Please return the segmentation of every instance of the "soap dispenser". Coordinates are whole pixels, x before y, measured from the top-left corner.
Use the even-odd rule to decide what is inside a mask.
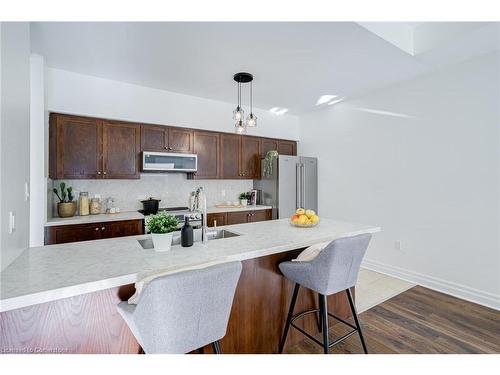
[[[184,247],[189,247],[193,245],[193,227],[190,225],[188,217],[185,217],[185,221],[184,225],[181,230],[181,246]]]

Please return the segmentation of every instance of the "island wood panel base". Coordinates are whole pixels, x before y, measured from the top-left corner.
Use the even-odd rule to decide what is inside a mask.
[[[117,303],[130,297],[134,291],[133,284],[117,288],[109,289],[19,309],[0,313],[0,353],[139,353],[140,347],[116,309]],[[300,251],[298,250],[244,261],[242,274],[238,284],[226,336],[221,341],[221,346],[224,353],[276,353],[285,322],[293,287],[293,283],[285,279],[281,274],[278,267],[279,263],[297,256]],[[341,317],[350,317],[350,310],[344,292],[328,297],[329,311]],[[295,313],[318,306],[317,294],[301,287],[296,306]],[[314,334],[318,332],[317,319],[312,315],[296,322],[304,329]],[[289,333],[285,348],[298,343],[305,338],[301,333],[292,328]],[[211,354],[211,347],[207,346],[203,352]],[[336,322],[330,321],[331,326]]]

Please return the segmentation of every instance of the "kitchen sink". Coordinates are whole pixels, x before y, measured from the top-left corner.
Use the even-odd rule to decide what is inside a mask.
[[[209,241],[214,240],[235,237],[240,236],[240,234],[228,230],[222,229],[218,229],[214,230],[208,230],[207,234]],[[154,249],[152,238],[148,238],[146,239],[137,240],[144,249]],[[172,242],[172,246],[181,245],[181,241],[180,232],[176,232],[173,236]],[[195,229],[194,232],[194,242],[201,242],[201,229]]]

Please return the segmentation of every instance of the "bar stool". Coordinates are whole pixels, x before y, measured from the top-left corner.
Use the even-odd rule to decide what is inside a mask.
[[[145,353],[168,353],[173,354],[188,353],[211,343],[216,354],[222,354],[218,340],[225,336],[236,287],[242,270],[242,262],[230,262],[205,268],[178,273],[157,278],[151,281],[143,291],[137,305],[132,305],[122,301],[117,307],[119,312],[129,327]]]
[[[361,262],[365,254],[372,234],[364,234],[355,236],[337,239],[328,244],[313,260],[304,262],[290,261],[280,263],[279,267],[285,277],[295,282],[295,285],[284,331],[279,348],[279,353],[282,353],[290,326],[294,327],[315,342],[323,347],[325,355],[329,352],[330,348],[358,332],[364,352],[368,353],[350,289],[356,284]],[[345,290],[355,324],[354,325],[328,312],[327,305],[327,296],[340,292]],[[319,309],[312,309],[293,316],[294,309],[300,286],[313,290],[319,294]],[[318,340],[294,324],[295,321],[311,313],[320,313],[320,322],[319,329],[323,336],[323,344]],[[328,333],[328,315],[354,329],[348,333],[330,343]]]

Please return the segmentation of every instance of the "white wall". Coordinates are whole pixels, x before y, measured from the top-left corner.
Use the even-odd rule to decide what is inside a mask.
[[[374,237],[364,262],[369,267],[500,309],[500,139],[499,54],[490,54],[393,87],[336,105],[332,109],[316,112],[300,118],[300,153],[319,156],[319,206],[321,215],[382,226],[382,232]],[[402,251],[396,250],[395,243],[402,240]]]
[[[44,226],[46,218],[47,183],[46,176],[47,171],[46,154],[46,145],[48,141],[47,131],[48,127],[45,120],[44,83],[44,61],[42,56],[33,54],[30,59],[30,151],[31,149],[30,159],[30,246],[42,246],[44,243]]]
[[[48,68],[46,72],[47,104],[47,110],[57,112],[85,115],[107,118],[204,129],[230,132],[234,132],[234,122],[232,118],[234,103],[227,103],[150,88],[56,69]],[[298,120],[297,116],[285,115],[279,116],[264,110],[255,109],[259,123],[257,128],[248,131],[248,135],[256,135],[298,140]]]
[[[1,33],[1,150],[0,212],[1,252],[0,271],[8,266],[22,251],[28,247],[29,235],[29,201],[25,200],[24,184],[29,181],[30,145],[29,137],[30,115],[30,50],[29,23],[4,23],[0,23]],[[15,232],[8,234],[9,212],[15,212]]]

